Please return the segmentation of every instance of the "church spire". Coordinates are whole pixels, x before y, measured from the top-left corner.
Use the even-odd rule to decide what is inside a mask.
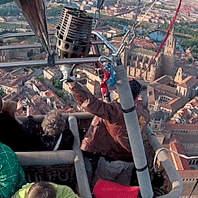
[[[162,73],[164,75],[168,75],[173,76],[173,69],[175,62],[175,55],[176,45],[176,41],[174,37],[174,29],[173,27],[171,34],[170,34],[165,46],[163,55],[163,59],[162,64],[163,64]]]
[[[176,83],[181,83],[183,79],[183,71],[181,67],[180,67],[177,72],[175,77],[174,80]]]
[[[169,36],[168,41],[167,39],[166,45],[164,50],[164,54],[167,55],[171,56],[175,54],[176,44],[176,39],[174,37],[174,26],[173,28],[170,35]]]

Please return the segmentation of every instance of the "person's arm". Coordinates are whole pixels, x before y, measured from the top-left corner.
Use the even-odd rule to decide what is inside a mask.
[[[143,106],[141,102],[142,101],[135,101],[136,110],[137,114],[140,127],[140,129],[142,132],[142,136],[143,140],[146,138],[144,133],[143,132],[150,120],[150,115],[148,109]],[[128,134],[126,131],[123,135],[123,133],[117,136],[117,140],[123,148],[127,150],[129,152],[131,152],[131,148],[129,142]]]
[[[3,161],[1,166],[0,167],[0,197],[3,198],[9,198],[15,193],[16,183],[18,182],[17,173],[17,169],[14,164],[12,164],[6,160],[7,161]]]
[[[119,109],[115,106],[117,105],[113,105],[110,103],[106,103],[92,95],[92,94],[77,83],[75,82],[68,82],[70,88],[74,95],[74,96],[76,99],[81,108],[82,108],[86,111],[87,111],[104,119],[112,120],[112,118],[114,118],[119,115]]]

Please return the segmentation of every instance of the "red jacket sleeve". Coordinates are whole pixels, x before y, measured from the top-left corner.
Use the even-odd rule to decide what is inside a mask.
[[[119,110],[117,109],[115,104],[103,102],[104,101],[100,100],[94,96],[87,90],[81,86],[77,83],[74,84],[76,85],[72,88],[71,89],[77,101],[81,108],[85,109],[84,110],[104,119],[108,119],[110,122],[119,114]]]

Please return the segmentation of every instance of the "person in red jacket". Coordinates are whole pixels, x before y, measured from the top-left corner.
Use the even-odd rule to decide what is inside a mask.
[[[75,82],[67,82],[70,88],[80,107],[89,112],[95,115],[89,128],[82,142],[81,148],[84,152],[85,156],[89,158],[88,162],[85,157],[85,163],[94,161],[97,155],[100,158],[98,164],[96,172],[96,176],[93,182],[93,186],[98,178],[99,178],[119,183],[125,185],[130,185],[132,173],[134,166],[128,135],[125,123],[121,106],[118,101],[114,101],[107,103],[95,97],[91,93]],[[141,118],[143,127],[141,127],[144,131],[144,127],[149,123],[150,117],[148,110],[141,105],[141,103],[136,102],[137,112]],[[136,80],[130,81],[130,85],[134,100],[135,100],[141,90],[141,86]],[[92,175],[88,170],[88,176],[89,180]],[[93,168],[93,162],[91,167],[91,165],[86,167],[89,169]]]

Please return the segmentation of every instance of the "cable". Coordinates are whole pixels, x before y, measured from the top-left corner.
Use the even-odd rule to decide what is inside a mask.
[[[179,156],[180,157],[187,159],[198,159],[198,156],[191,156],[189,157],[185,155],[181,154],[178,153],[170,150],[166,148],[161,148],[157,149],[157,151],[155,153],[154,159],[153,162],[153,167],[155,172],[157,172],[155,166],[157,158],[159,154],[162,150],[165,150]]]
[[[131,45],[134,40],[136,35],[135,34],[135,30],[142,22],[143,21],[139,22],[141,21],[137,22],[135,25],[135,22],[131,29],[127,31],[122,40],[121,45],[118,50],[116,54],[114,55],[117,56],[119,54],[121,54],[126,46],[126,45]],[[142,18],[143,20],[150,11],[158,0],[155,0],[151,5],[144,15],[143,14],[143,18]],[[129,34],[129,33],[133,32],[134,34],[132,38],[129,42],[128,44],[124,42],[126,41],[125,40]],[[136,20],[137,18],[143,11],[146,6],[146,3],[142,9],[142,11],[137,15],[136,13]],[[140,6],[140,5],[138,5],[138,10]],[[140,4],[140,0],[139,3]]]
[[[153,7],[158,0],[155,0],[151,5],[149,8],[143,16],[142,21],[140,21],[133,27],[135,28],[140,25],[143,21],[143,20]],[[146,6],[146,3],[145,5],[139,15],[143,13],[142,12]],[[148,4],[147,3],[147,5],[148,5]]]
[[[137,11],[135,15],[135,20],[133,21],[136,21],[138,16],[139,16],[140,12],[140,6],[141,0],[137,0],[138,2],[137,8],[138,6]]]
[[[100,11],[103,5],[105,0],[98,0],[97,3],[97,7]]]
[[[155,61],[162,49],[169,36],[173,26],[176,20],[181,6],[182,0],[180,0],[179,4],[174,17],[168,29],[167,34],[164,40],[160,46],[159,50],[158,51],[155,56],[149,64],[147,69],[145,71],[141,72],[140,72],[139,76],[135,77],[138,78],[136,77],[141,77],[142,74],[149,70],[151,66]]]
[[[97,3],[97,10],[95,11],[94,18],[94,23],[95,23],[93,27],[93,29],[97,29],[96,28],[101,18],[100,19],[100,15],[101,9],[103,5],[105,0],[98,0]],[[98,18],[97,16],[98,14]]]

